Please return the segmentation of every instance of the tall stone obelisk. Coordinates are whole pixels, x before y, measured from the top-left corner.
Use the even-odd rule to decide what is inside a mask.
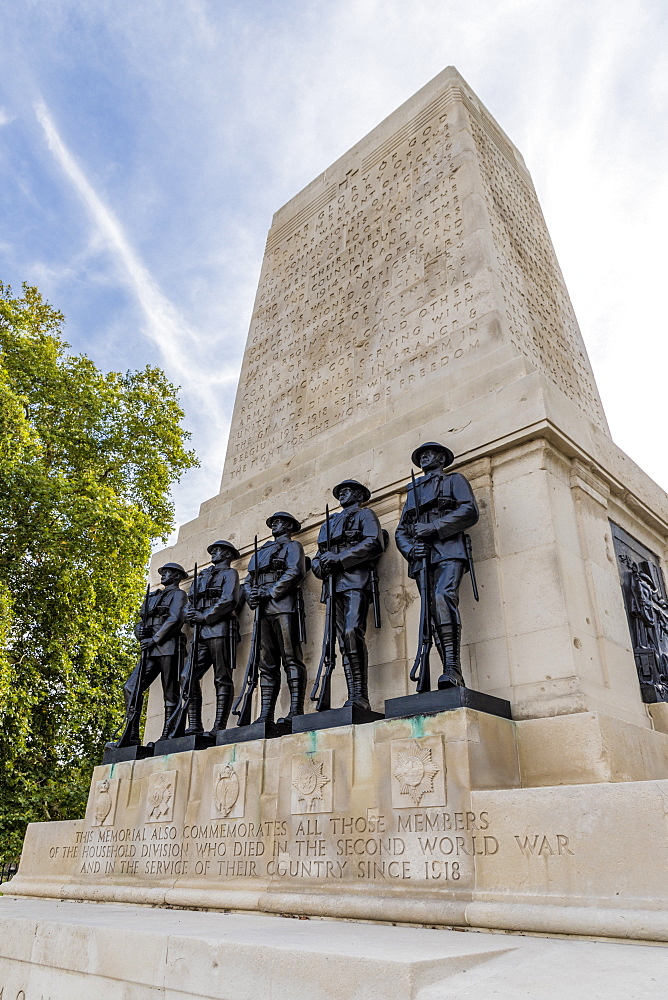
[[[611,520],[660,557],[668,539],[667,496],[612,443],[586,351],[529,174],[522,157],[456,71],[449,67],[277,212],[270,229],[239,384],[220,494],[204,503],[198,518],[182,527],[176,545],[161,555],[190,566],[206,559],[206,544],[222,534],[247,552],[254,533],[266,534],[265,517],[277,508],[293,511],[307,527],[302,540],[312,548],[333,484],[351,475],[371,488],[376,511],[392,533],[410,473],[410,451],[424,439],[442,440],[454,451],[479,500],[482,518],[472,533],[482,600],[476,606],[462,586],[466,679],[474,688],[511,700],[515,718],[537,718],[595,711],[646,727],[653,725],[640,695],[609,524]],[[381,576],[386,624],[371,640],[371,688],[375,700],[407,693],[406,664],[412,655],[417,626],[417,593],[394,549],[383,558]],[[315,670],[320,628],[316,581],[311,581],[308,604],[313,640],[306,666]]]

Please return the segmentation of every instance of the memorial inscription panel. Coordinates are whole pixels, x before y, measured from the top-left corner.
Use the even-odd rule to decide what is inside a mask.
[[[577,323],[531,181],[519,154],[455,73],[456,79],[416,105],[410,120],[392,125],[402,108],[278,213],[269,234],[243,365],[225,469],[226,485],[291,455],[328,429],[366,417],[406,392],[445,375],[504,342],[513,344],[597,424],[607,426]]]

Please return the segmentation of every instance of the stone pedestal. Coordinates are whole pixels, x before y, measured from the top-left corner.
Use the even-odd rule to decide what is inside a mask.
[[[292,719],[292,732],[306,732],[320,729],[337,728],[342,726],[366,724],[380,720],[384,717],[382,713],[375,712],[361,708],[355,705],[309,713]]]
[[[103,755],[103,763],[108,764],[145,759],[152,756],[154,752],[154,745],[148,746],[138,745],[140,746],[117,747],[109,743],[105,748]]]
[[[497,715],[461,708],[436,714],[300,733],[96,768],[85,820],[31,825],[12,892],[16,895],[367,920],[668,941],[668,872],[638,847],[638,828],[656,860],[668,853],[668,830],[665,819],[668,780],[655,778],[668,754],[668,736],[590,715],[580,716],[580,728],[563,729],[571,717],[518,723]],[[617,760],[609,757],[604,774],[593,767],[595,741],[608,741],[608,754],[621,737],[625,742]],[[584,783],[530,787],[547,781],[558,760],[562,750],[563,774]],[[581,771],[568,772],[568,753],[583,747]],[[551,741],[553,756],[539,754]]]
[[[154,756],[160,756],[196,750],[202,750],[215,745],[216,737],[207,732],[205,733],[196,734],[156,741],[154,748]]]
[[[216,738],[216,745],[220,746],[257,740],[264,740],[275,739],[288,735],[291,731],[291,725],[287,723],[281,723],[269,721],[258,721],[245,726],[233,726],[223,731],[218,732]]]
[[[431,715],[464,707],[498,716],[507,719],[511,719],[511,706],[508,702],[465,687],[456,686],[445,689],[436,689],[431,691],[388,700],[385,704],[385,718],[408,718],[424,715]]]

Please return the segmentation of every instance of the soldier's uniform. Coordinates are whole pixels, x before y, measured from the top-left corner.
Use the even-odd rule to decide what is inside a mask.
[[[369,602],[372,595],[371,576],[373,564],[384,551],[384,539],[381,527],[375,513],[356,502],[330,517],[330,549],[327,545],[327,526],[323,523],[318,538],[319,550],[312,563],[313,573],[323,581],[326,575],[321,564],[321,556],[326,550],[336,554],[340,563],[334,574],[336,629],[348,691],[347,705],[355,704],[370,710],[368,695],[368,659],[365,638]],[[365,492],[364,503],[370,498],[370,491],[360,483],[347,479],[332,490],[338,500],[340,491],[345,485]],[[324,604],[327,598],[327,586],[323,584],[321,600]]]
[[[464,572],[469,569],[464,532],[479,520],[478,508],[468,480],[462,474],[432,471],[416,478],[420,510],[419,523],[429,523],[435,528],[437,536],[424,541],[429,549],[429,563],[431,599],[430,615],[434,630],[434,636],[444,669],[440,684],[463,684],[459,660],[461,627],[458,590]],[[422,560],[414,556],[416,512],[412,486],[408,486],[408,494],[395,535],[397,546],[409,565],[409,575],[422,587]],[[446,466],[455,460],[451,451],[443,446],[427,443],[446,453]],[[419,466],[419,456],[428,446],[423,444],[412,456],[413,463]]]
[[[211,731],[216,732],[226,728],[234,694],[233,673],[236,645],[238,638],[238,625],[235,613],[243,601],[237,569],[213,564],[202,571],[198,576],[197,598],[195,600],[194,583],[188,594],[188,607],[204,616],[204,622],[200,624],[199,643],[193,677],[192,696],[188,706],[188,724],[187,735],[201,733],[203,729],[201,716],[202,702],[201,679],[213,664],[216,699],[216,717]],[[206,548],[210,554],[215,547],[228,549],[232,559],[238,559],[240,554],[233,544],[221,540],[213,543]]]
[[[247,601],[253,587],[265,588],[268,597],[262,601],[260,632],[260,662],[259,666],[261,701],[260,719],[273,721],[276,703],[280,688],[280,669],[283,664],[291,698],[290,708],[287,719],[303,713],[306,678],[306,670],[302,657],[298,616],[302,613],[300,605],[300,586],[306,575],[306,562],[303,547],[298,541],[273,539],[264,543],[258,552],[257,573],[254,553],[249,564],[249,573],[243,585]],[[289,514],[279,512],[266,520],[269,527],[275,517],[281,516],[292,521],[295,532],[301,529],[300,523]]]
[[[140,612],[141,621],[135,626],[135,634],[138,639],[152,638],[155,643],[145,655],[143,671],[141,659],[123,689],[127,710],[140,682],[141,688],[137,711],[131,722],[130,742],[139,742],[139,725],[143,694],[157,677],[161,677],[164,700],[164,724],[161,739],[170,736],[169,723],[180,701],[179,674],[185,648],[185,638],[182,632],[187,597],[176,582],[149,594],[148,599],[143,602]],[[169,563],[159,569],[176,569],[184,580],[188,574],[179,564]]]

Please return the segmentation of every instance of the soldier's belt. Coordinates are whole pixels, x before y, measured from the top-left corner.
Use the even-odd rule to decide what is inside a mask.
[[[198,593],[198,600],[217,600],[221,597],[223,592],[221,588],[208,588]]]
[[[259,583],[276,582],[282,574],[283,570],[261,570],[257,572],[256,581]]]

